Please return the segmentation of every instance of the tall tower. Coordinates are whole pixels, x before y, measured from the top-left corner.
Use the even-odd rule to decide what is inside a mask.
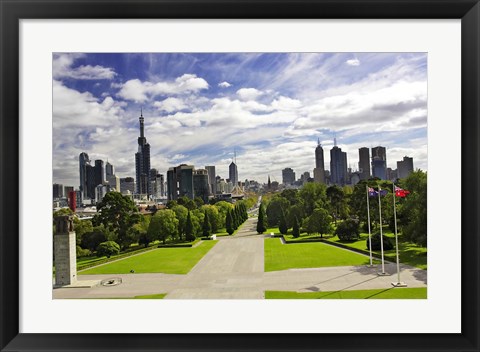
[[[138,138],[138,151],[135,155],[136,182],[136,194],[145,194],[149,197],[152,193],[151,191],[150,168],[150,146],[147,141],[144,135],[144,120],[143,113],[141,110],[141,116],[139,117],[140,131],[140,135]]]
[[[206,171],[207,169],[208,174],[208,178],[210,194],[214,196],[217,192],[216,185],[216,170],[215,166],[205,166]]]
[[[377,147],[372,148],[372,175],[373,177],[377,177],[383,180],[387,179],[386,170],[387,172],[386,152],[386,148],[381,146],[377,146]]]
[[[90,165],[90,160],[88,154],[84,152],[81,152],[79,156],[79,174],[80,184],[79,189],[82,195],[82,199],[86,199],[88,194],[87,187],[87,165]]]
[[[314,177],[314,181],[320,183],[325,183],[325,178],[324,157],[324,153],[319,138],[317,141],[317,146],[315,149],[315,160]]]
[[[330,162],[331,182],[334,184],[340,185],[342,186],[346,184],[347,180],[347,159],[346,152],[342,152],[341,148],[336,145],[336,139],[335,142],[335,146],[331,149],[330,153],[330,157],[331,161]]]
[[[238,184],[238,171],[237,166],[233,160],[229,166],[229,178],[234,187]]]
[[[102,160],[95,160],[95,186],[102,185],[105,183],[105,171],[104,164]]]
[[[370,157],[369,148],[365,147],[361,147],[363,148],[359,148],[359,166],[360,178],[361,180],[365,180],[370,178]]]

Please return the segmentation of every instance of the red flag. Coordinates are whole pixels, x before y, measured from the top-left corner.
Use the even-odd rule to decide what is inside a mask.
[[[406,198],[406,195],[410,194],[410,191],[402,189],[396,186],[395,187],[395,196],[404,198],[405,196]]]

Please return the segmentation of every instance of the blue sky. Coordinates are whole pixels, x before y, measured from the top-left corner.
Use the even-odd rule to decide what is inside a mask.
[[[107,160],[115,166],[116,174],[121,177],[134,176],[134,155],[137,150],[138,118],[142,108],[145,119],[145,135],[151,146],[151,165],[162,173],[181,163],[193,164],[197,168],[215,164],[218,175],[228,179],[228,166],[236,149],[239,178],[266,182],[268,175],[281,182],[281,169],[292,167],[298,176],[308,170],[313,176],[314,152],[318,137],[324,149],[325,168],[329,170],[330,152],[335,136],[338,146],[347,152],[347,162],[352,169],[358,169],[358,148],[380,146],[387,147],[387,164],[394,169],[403,156],[414,157],[414,168],[427,169],[427,55],[423,53],[156,53],[105,54],[56,53],[53,57],[53,182],[79,187],[78,155],[85,150],[92,159]]]

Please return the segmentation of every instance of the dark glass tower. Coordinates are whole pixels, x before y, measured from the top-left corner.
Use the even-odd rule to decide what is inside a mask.
[[[87,165],[90,165],[90,160],[88,154],[84,152],[81,152],[79,156],[79,174],[80,184],[79,189],[82,195],[82,199],[84,199],[88,198],[87,183]]]
[[[232,162],[229,166],[229,178],[234,187],[238,184],[238,171],[237,166],[232,160]]]
[[[324,153],[319,138],[317,142],[317,146],[315,149],[315,160],[314,177],[314,181],[320,183],[325,183],[325,176],[324,157]]]
[[[366,180],[370,178],[370,157],[369,148],[365,147],[363,147],[359,149],[359,165],[360,179],[362,180]]]
[[[335,146],[331,149],[330,154],[331,162],[330,160],[331,176],[331,183],[336,184],[342,186],[346,184],[347,178],[347,157],[346,152],[342,152],[341,148],[337,147],[335,142]]]
[[[136,194],[145,194],[149,196],[153,193],[151,192],[150,171],[150,146],[147,141],[144,135],[144,119],[142,111],[139,118],[140,128],[140,137],[138,137],[138,151],[135,155],[136,182]]]

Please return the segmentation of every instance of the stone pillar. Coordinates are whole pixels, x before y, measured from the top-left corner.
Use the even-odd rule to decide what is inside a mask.
[[[73,225],[73,216],[60,216],[55,218],[56,233],[54,239],[55,271],[56,269],[55,280],[56,286],[63,286],[75,283],[77,278],[76,265],[76,237]]]

